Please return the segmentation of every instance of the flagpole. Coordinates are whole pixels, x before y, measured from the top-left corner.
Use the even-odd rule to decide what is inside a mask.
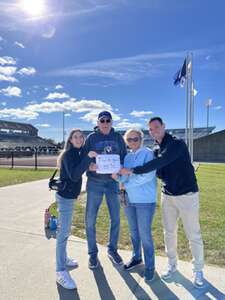
[[[191,130],[192,134],[191,139],[191,159],[192,163],[194,159],[193,155],[194,153],[193,150],[194,152],[193,145],[193,138],[194,122],[194,101],[195,93],[194,95],[195,91],[194,86],[194,82],[192,79],[192,84],[191,99]]]
[[[188,145],[188,122],[189,114],[188,110],[189,106],[189,84],[188,67],[189,55],[187,52],[186,61],[186,72],[187,76],[186,81],[186,121],[185,136],[185,140],[187,147]]]
[[[191,160],[192,163],[193,161],[193,119],[192,121],[193,117],[193,83],[192,79],[193,67],[193,55],[191,52],[190,57],[190,80],[189,95],[190,99],[189,104],[189,149]]]

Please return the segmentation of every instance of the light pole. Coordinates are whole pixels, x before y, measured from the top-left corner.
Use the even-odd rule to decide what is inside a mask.
[[[62,141],[64,147],[65,142],[65,112],[63,109],[62,114],[62,130],[63,140],[62,138],[63,142]]]
[[[209,110],[211,105],[212,107],[212,99],[210,98],[206,101],[207,115],[207,133],[208,135],[209,121]]]

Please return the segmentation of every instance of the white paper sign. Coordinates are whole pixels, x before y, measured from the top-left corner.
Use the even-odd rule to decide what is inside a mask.
[[[120,156],[116,154],[100,154],[102,155],[97,155],[96,159],[96,163],[97,167],[96,173],[101,174],[107,174],[118,173],[121,167],[120,164]]]

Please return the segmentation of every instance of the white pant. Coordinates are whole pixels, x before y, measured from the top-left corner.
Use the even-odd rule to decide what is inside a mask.
[[[162,220],[164,228],[164,235],[165,249],[168,259],[170,265],[177,265],[177,221],[179,217],[181,218],[186,236],[189,241],[190,248],[192,253],[193,261],[193,271],[200,271],[203,269],[204,261],[204,255],[203,244],[200,227],[199,220],[199,193],[189,193],[184,195],[178,196],[172,196],[162,193],[161,198],[162,216]]]

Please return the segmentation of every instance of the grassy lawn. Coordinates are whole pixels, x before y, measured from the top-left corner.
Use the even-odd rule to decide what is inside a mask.
[[[225,164],[212,165],[206,164],[201,164],[197,171],[198,182],[200,187],[200,202],[201,204],[200,219],[203,237],[205,249],[205,259],[207,264],[214,264],[225,267],[225,183]],[[82,194],[79,201],[76,206],[74,216],[74,221],[73,234],[82,238],[85,238],[85,233],[84,218],[86,195]],[[100,244],[107,244],[108,237],[109,217],[105,201],[104,202],[100,209],[97,224],[97,239]],[[158,198],[158,203],[153,225],[153,231],[156,253],[158,255],[165,255],[164,250],[163,233],[161,221],[160,202]],[[181,224],[180,222],[178,233],[178,248],[179,258],[183,260],[190,260],[191,258],[189,247]],[[121,208],[121,231],[119,244],[119,248],[126,249],[131,249],[131,248],[127,223]]]
[[[38,180],[40,179],[49,178],[53,171],[50,169],[41,169],[37,170],[31,169],[14,169],[0,168],[0,187],[10,185],[21,183],[25,182]]]

